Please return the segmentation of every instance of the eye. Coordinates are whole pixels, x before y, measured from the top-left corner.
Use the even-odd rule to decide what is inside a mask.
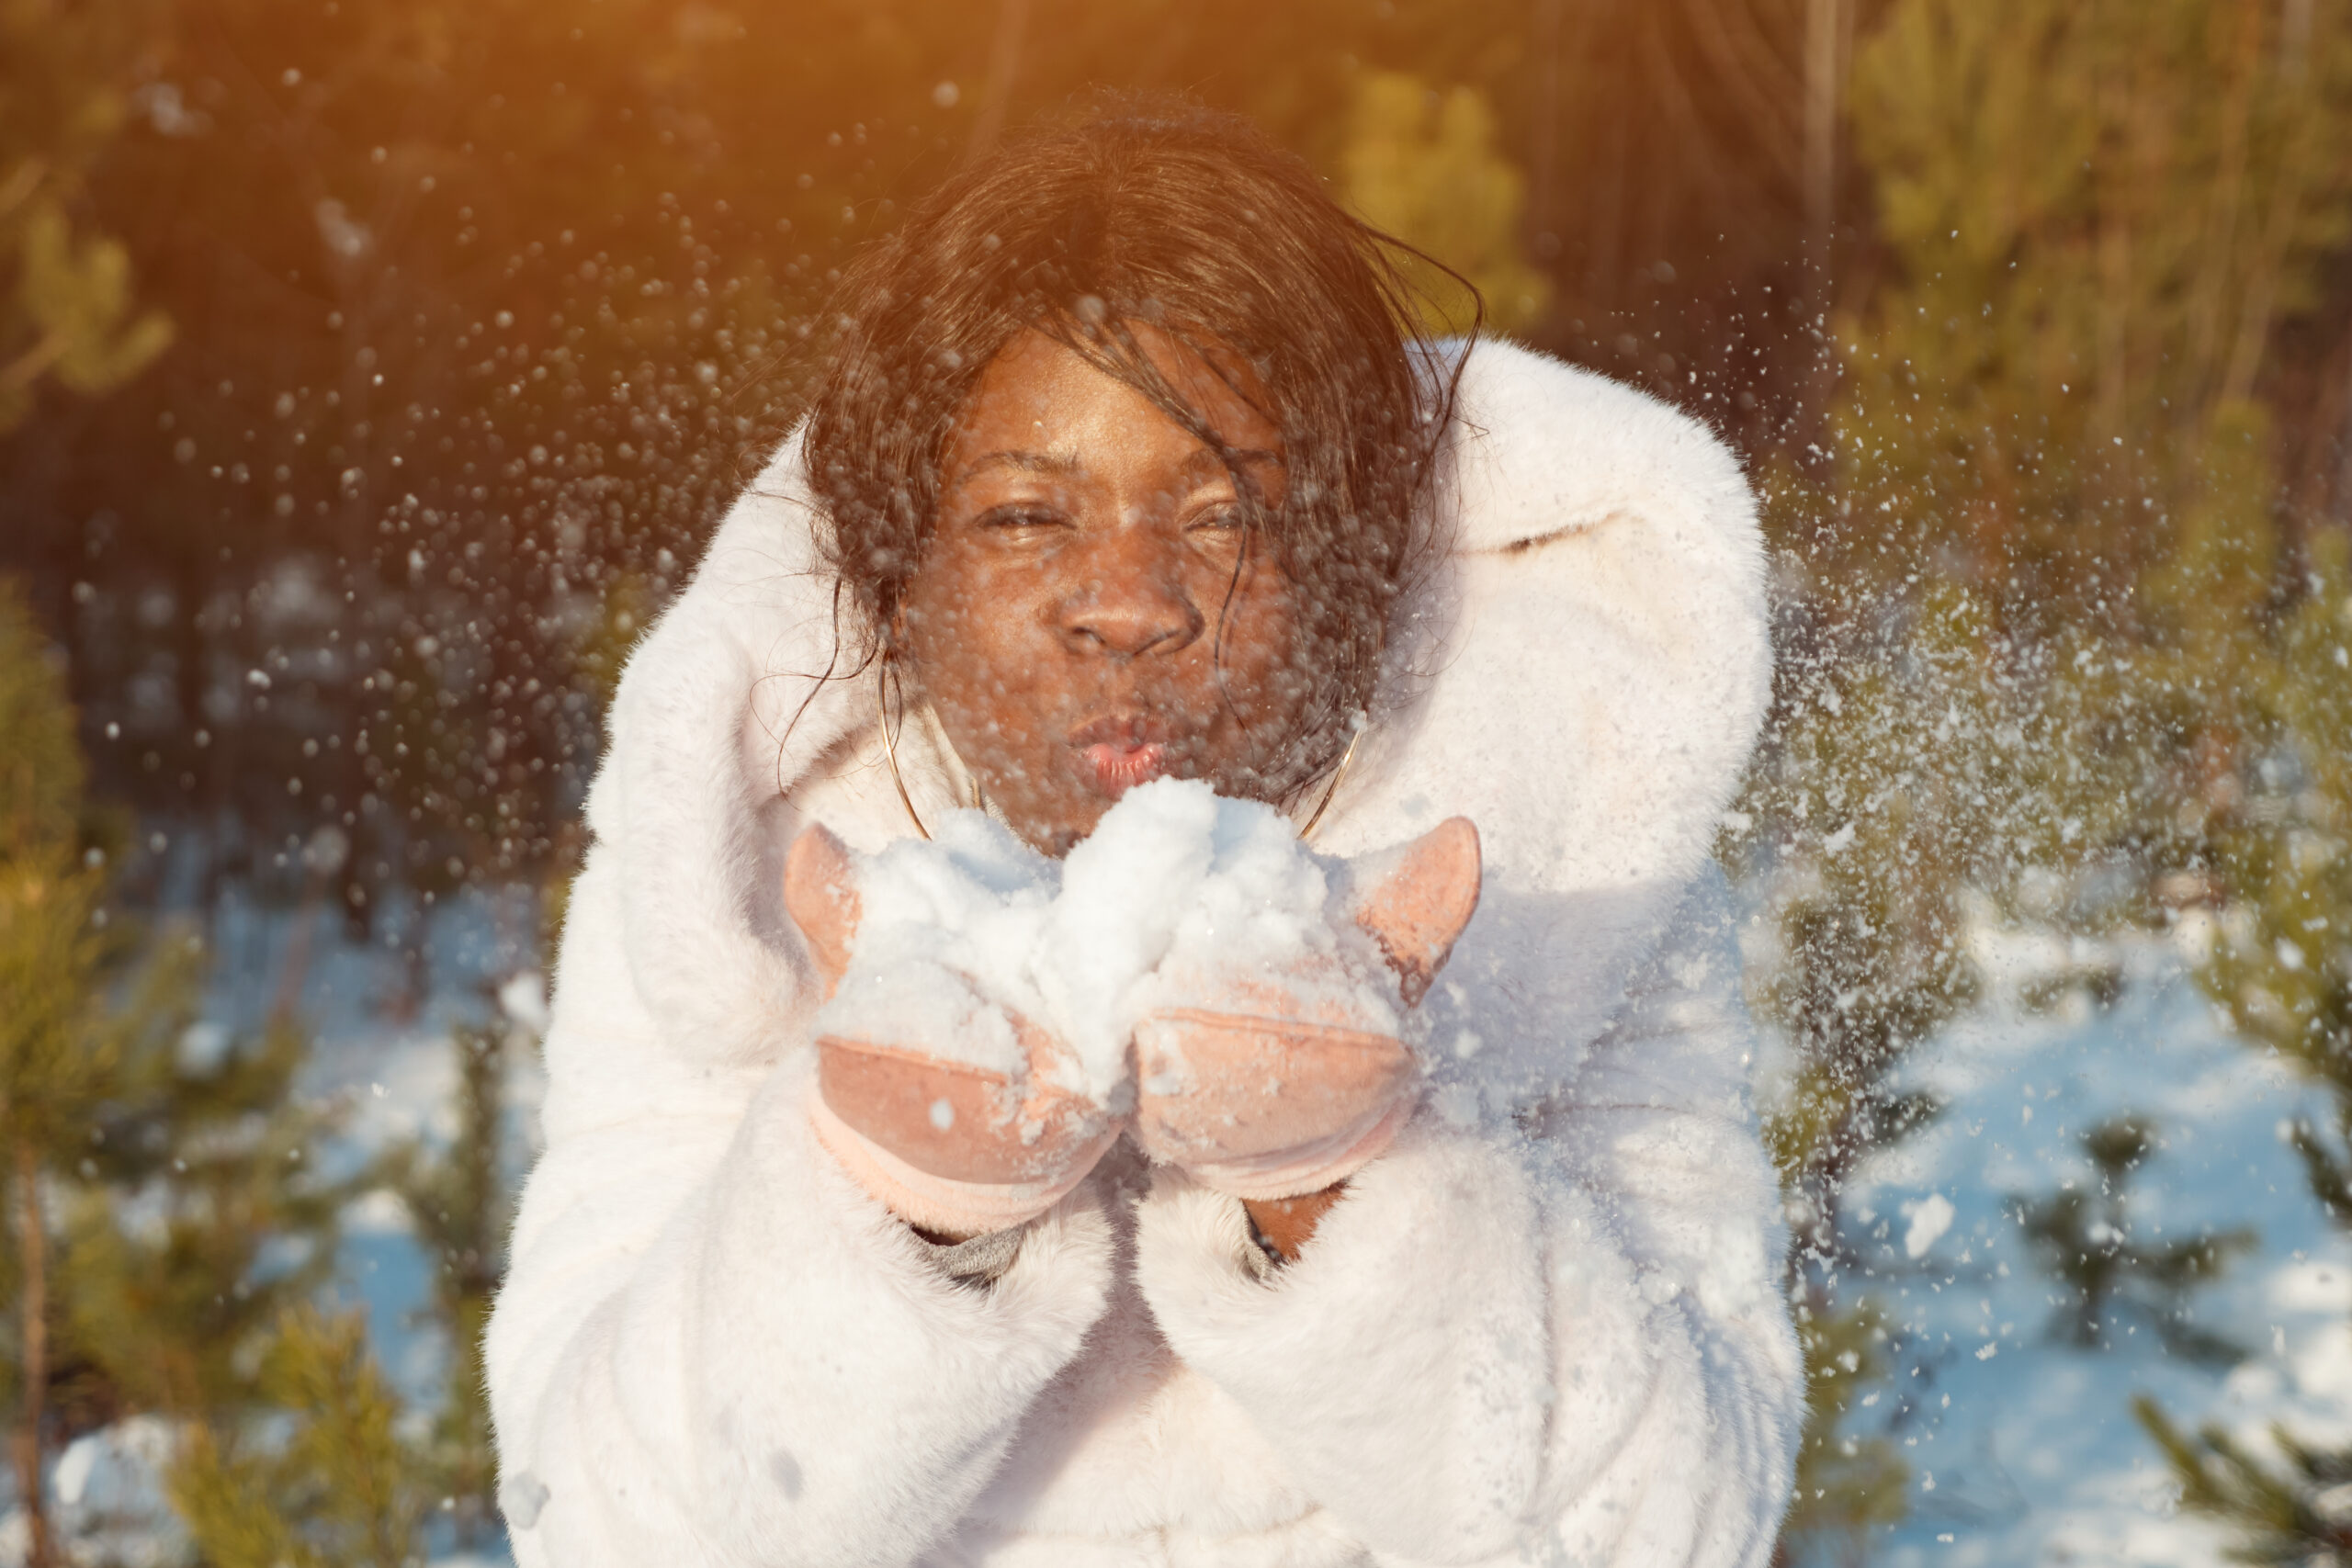
[[[1247,527],[1247,520],[1244,510],[1237,502],[1227,502],[1211,505],[1194,515],[1185,525],[1187,532],[1204,534],[1213,538],[1238,534]]]
[[[1017,538],[1035,536],[1067,526],[1069,521],[1058,510],[1031,502],[1007,504],[989,509],[974,519],[971,527],[985,533]]]

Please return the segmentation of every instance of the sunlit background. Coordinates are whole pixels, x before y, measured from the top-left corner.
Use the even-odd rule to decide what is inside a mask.
[[[1102,87],[1173,89],[1256,116],[1360,211],[1473,279],[1493,329],[1643,386],[1724,434],[1765,498],[1783,671],[1770,736],[1720,845],[1747,904],[1750,995],[1770,1039],[1757,1086],[1787,1188],[1815,1408],[1782,1557],[1802,1563],[2352,1563],[2352,5],[2346,0],[0,0],[0,1384],[13,1480],[0,1562],[250,1565],[505,1562],[473,1350],[531,1132],[545,973],[610,689],[628,645],[688,573],[721,507],[786,427],[831,329],[822,302],[841,264],[944,172]]]

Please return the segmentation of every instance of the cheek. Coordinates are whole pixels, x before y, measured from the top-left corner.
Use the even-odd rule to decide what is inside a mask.
[[[1297,657],[1299,618],[1291,583],[1279,578],[1261,585],[1254,585],[1236,596],[1225,621],[1223,655],[1228,668],[1270,679],[1277,678],[1292,665]]]
[[[1287,581],[1276,585],[1238,593],[1226,614],[1221,645],[1211,651],[1212,638],[1201,638],[1197,675],[1206,685],[1197,693],[1200,700],[1218,710],[1220,726],[1238,724],[1250,732],[1286,730],[1303,708],[1312,685],[1302,666],[1308,662],[1300,637],[1300,616]]]
[[[1005,639],[1013,627],[1005,588],[977,562],[944,551],[910,582],[906,597],[906,637],[917,658],[941,670],[964,669]]]
[[[961,741],[970,745],[986,734],[1015,743],[1035,727],[1028,721],[1030,694],[1047,665],[1035,644],[1039,622],[1035,605],[1023,596],[1023,583],[978,570],[956,570],[933,573],[929,568],[908,592],[905,647],[923,690]]]

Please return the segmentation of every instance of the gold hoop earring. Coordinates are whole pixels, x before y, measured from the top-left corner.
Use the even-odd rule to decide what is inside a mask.
[[[902,776],[896,752],[897,729],[890,721],[885,686],[899,684],[893,661],[887,658],[882,662],[882,674],[876,681],[877,720],[885,744],[886,757],[896,790],[910,818],[922,838],[929,840],[933,837],[913,804]],[[977,773],[958,760],[971,785],[970,809],[987,811],[985,792]],[[901,718],[904,711],[903,690],[899,689]]]
[[[1300,831],[1301,840],[1306,840],[1314,834],[1329,809],[1357,750],[1366,727],[1360,726],[1355,730],[1317,807]]]
[[[898,795],[910,818],[922,838],[928,841],[932,836],[914,806],[902,777],[896,753],[896,734],[889,716],[885,686],[895,682],[896,677],[891,662],[886,659],[876,683],[877,717],[885,744],[887,760]],[[901,692],[901,709],[903,713],[903,695]]]

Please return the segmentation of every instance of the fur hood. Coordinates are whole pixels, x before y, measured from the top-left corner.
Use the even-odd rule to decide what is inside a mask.
[[[1268,1272],[1235,1203],[1119,1147],[1057,1208],[1008,1239],[1002,1272],[975,1283],[859,1189],[808,1134],[814,972],[779,900],[783,851],[812,818],[869,852],[913,829],[878,750],[874,677],[820,678],[844,666],[797,445],[787,445],[727,518],[692,582],[635,651],[622,681],[558,960],[541,1156],[526,1185],[484,1351],[506,1510],[520,1568],[1387,1568],[1425,1563],[1751,1564],[1770,1558],[1803,1416],[1803,1369],[1781,1291],[1781,1200],[1746,1097],[1750,1039],[1711,842],[1760,721],[1770,680],[1761,563],[1750,499],[1734,459],[1696,423],[1637,393],[1505,343],[1482,343],[1467,357],[1432,520],[1448,549],[1400,611],[1374,719],[1319,829],[1317,849],[1348,855],[1392,845],[1457,812],[1479,826],[1487,876],[1478,913],[1421,1012],[1433,1088],[1391,1149],[1355,1176],[1295,1262]],[[926,814],[957,799],[952,759],[903,746],[907,786]]]
[[[1436,524],[1447,558],[1399,610],[1374,722],[1318,831],[1318,848],[1345,856],[1399,841],[1455,813],[1477,822],[1485,843],[1489,895],[1455,955],[1453,976],[1525,971],[1541,952],[1544,985],[1505,1033],[1535,1036],[1538,1059],[1488,1059],[1517,1095],[1574,1069],[1577,1045],[1603,1026],[1638,959],[1702,863],[1742,771],[1770,691],[1763,570],[1751,496],[1730,453],[1689,418],[1605,379],[1501,341],[1487,341],[1468,357],[1439,483]],[[624,953],[633,984],[679,1047],[718,1062],[775,1060],[798,1039],[809,976],[779,902],[775,835],[763,812],[878,713],[873,670],[813,685],[810,676],[852,663],[813,532],[820,526],[794,439],[777,455],[724,523],[691,585],[629,659],[610,718],[612,745],[587,804],[591,829],[624,859]],[[1525,898],[1576,894],[1572,925],[1530,924]]]

